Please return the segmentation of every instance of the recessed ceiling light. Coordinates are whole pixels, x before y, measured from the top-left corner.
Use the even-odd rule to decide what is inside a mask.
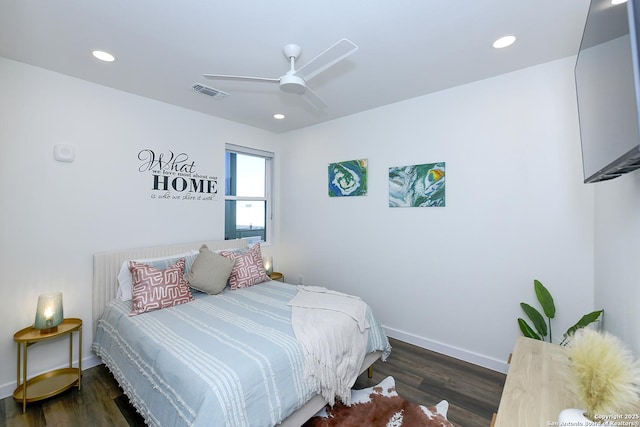
[[[516,38],[515,36],[509,35],[510,36],[505,36],[500,38],[495,41],[494,40],[493,46],[494,48],[499,49],[507,47],[511,45],[515,42]]]
[[[285,115],[280,113],[277,113],[273,115],[274,119],[281,120],[285,118]]]
[[[96,50],[95,49],[92,53],[94,57],[102,61],[107,62],[112,62],[116,59],[115,58],[114,56],[107,52]]]
[[[627,0],[611,0],[611,4],[613,5],[617,5],[622,4],[627,2]]]

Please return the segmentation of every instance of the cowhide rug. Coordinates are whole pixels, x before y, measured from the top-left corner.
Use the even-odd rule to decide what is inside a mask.
[[[454,427],[447,419],[448,402],[444,399],[434,407],[429,407],[414,404],[405,400],[396,393],[395,386],[395,379],[389,376],[376,386],[360,390],[352,390],[352,404],[349,408],[338,401],[332,408],[328,405],[320,411],[306,423],[303,427],[359,427],[363,426],[380,427],[411,427],[415,426],[436,427]]]

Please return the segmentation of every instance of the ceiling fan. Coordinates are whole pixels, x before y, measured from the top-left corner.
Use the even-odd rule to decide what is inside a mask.
[[[346,39],[342,39],[327,49],[298,69],[295,69],[295,62],[301,53],[301,47],[295,44],[289,44],[284,46],[283,51],[284,55],[290,62],[290,70],[282,76],[278,78],[257,77],[233,75],[204,74],[204,78],[213,79],[266,82],[279,84],[281,90],[288,93],[292,93],[304,95],[307,100],[315,107],[320,110],[326,108],[327,104],[314,92],[306,85],[309,80],[358,50],[358,46]]]

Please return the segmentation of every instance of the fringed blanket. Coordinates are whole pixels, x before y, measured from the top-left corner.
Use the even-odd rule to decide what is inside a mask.
[[[292,327],[305,352],[305,371],[314,387],[319,388],[321,394],[330,405],[334,405],[336,396],[346,405],[350,405],[352,387],[356,380],[365,357],[369,325],[366,319],[367,306],[360,298],[327,289],[323,287],[298,286],[298,294],[288,302],[292,309]]]

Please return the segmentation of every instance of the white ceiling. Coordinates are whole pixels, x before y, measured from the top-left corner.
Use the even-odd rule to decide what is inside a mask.
[[[589,4],[588,0],[276,0],[186,0],[0,0],[0,56],[41,67],[128,92],[275,132],[285,132],[392,103],[576,54],[579,46]],[[302,65],[342,38],[348,38],[360,47],[357,52],[307,83],[329,105],[325,110],[317,111],[299,95],[281,92],[276,84],[205,80],[203,73],[280,77],[290,67],[281,50],[285,44],[294,43],[303,47],[298,65]],[[191,88],[197,82],[230,93],[226,98],[212,98],[196,92]],[[502,35],[515,35],[518,39],[513,46],[500,50],[492,49],[492,42]],[[103,63],[90,56],[94,49],[106,50],[118,58],[112,63]],[[283,112],[287,119],[278,121],[271,116]]]

